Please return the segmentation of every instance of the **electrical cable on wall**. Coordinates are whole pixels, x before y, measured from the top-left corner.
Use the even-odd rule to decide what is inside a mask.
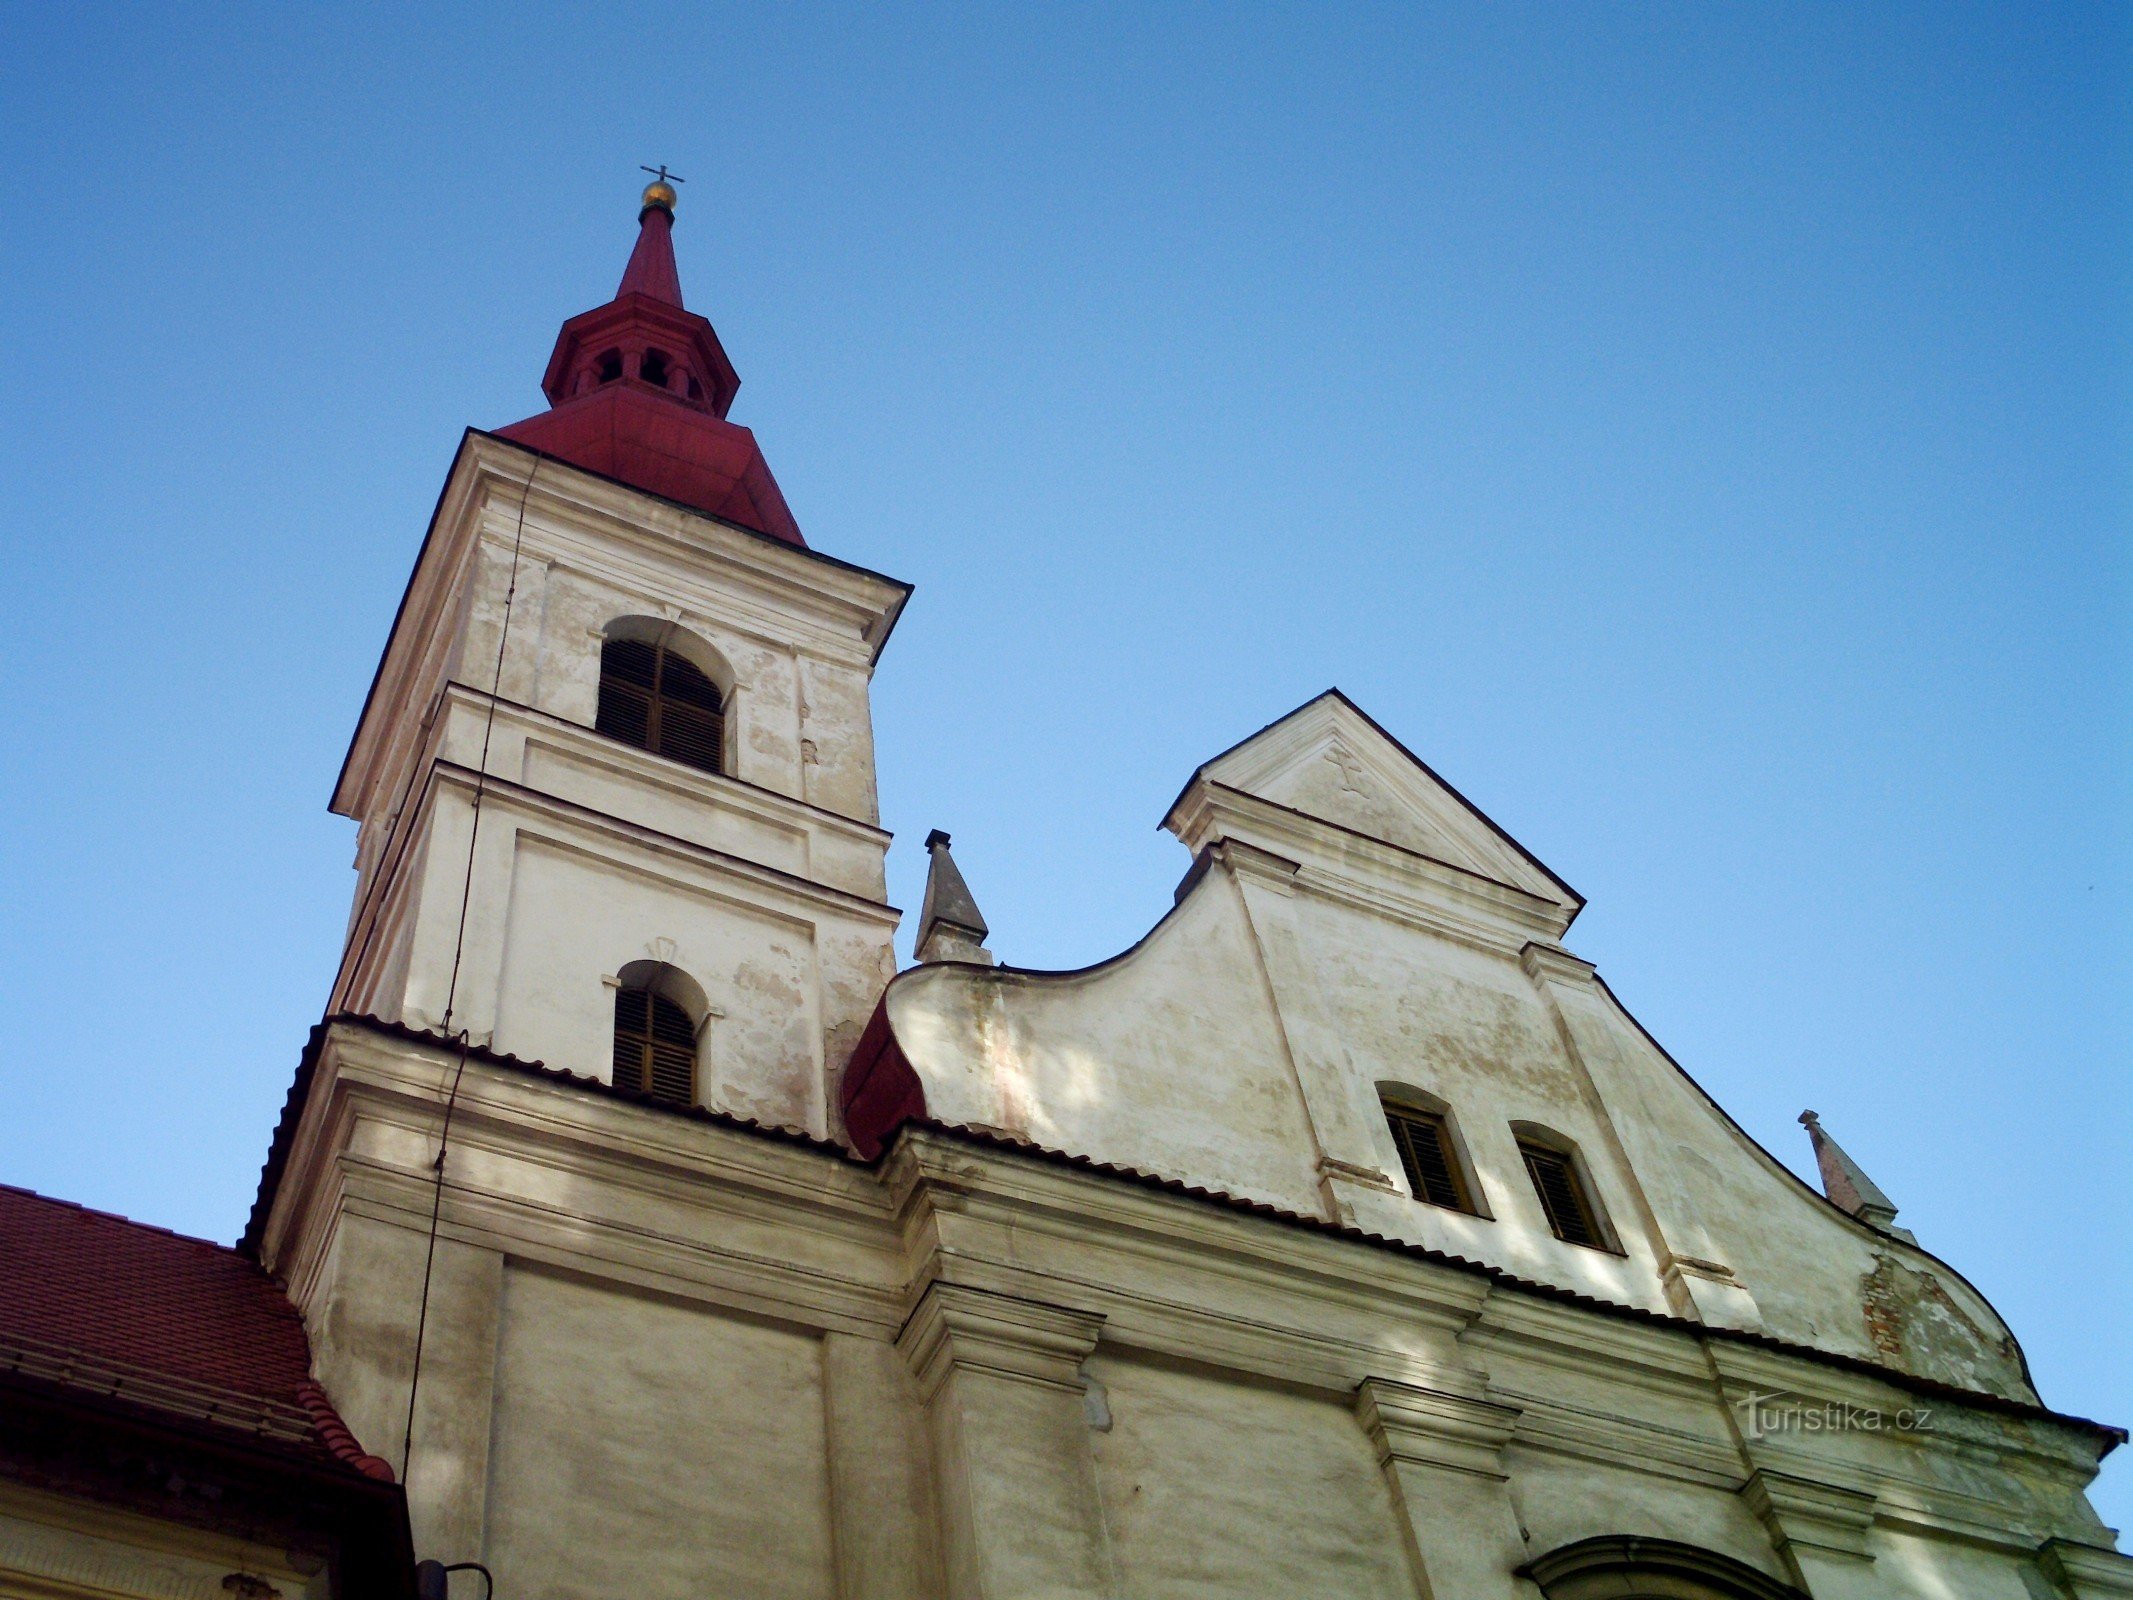
[[[540,462],[536,457],[520,497],[505,598],[472,805],[472,814],[451,972],[441,1026],[447,1037],[453,1035],[453,1023],[488,767],[502,669],[513,612],[528,502]],[[439,1233],[447,1151],[457,1098],[472,1044],[469,1033],[462,1028],[458,1032],[459,1052],[442,1117],[437,1154],[433,1164],[434,1184],[404,1432],[400,1477],[404,1484],[411,1459],[413,1431],[436,1246]]]

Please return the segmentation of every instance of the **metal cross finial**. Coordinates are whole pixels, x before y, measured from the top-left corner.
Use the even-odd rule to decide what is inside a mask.
[[[677,175],[672,175],[662,163],[656,169],[649,166],[641,166],[640,170],[654,174],[655,180],[659,182],[676,184],[687,181]]]

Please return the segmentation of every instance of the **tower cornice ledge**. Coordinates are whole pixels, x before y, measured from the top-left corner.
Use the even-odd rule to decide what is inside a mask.
[[[701,583],[708,592],[725,593],[725,585],[742,574],[773,585],[793,604],[866,621],[861,633],[870,660],[877,657],[913,588],[911,584],[641,488],[491,432],[469,428],[462,447],[462,459],[471,459],[480,472],[510,488],[513,508],[530,475],[535,478],[528,505],[542,503],[595,520],[602,539],[618,534],[653,537],[719,564]]]
[[[469,427],[463,436],[403,592],[333,792],[330,810],[360,818],[378,786],[390,737],[381,709],[429,703],[422,677],[440,681],[446,665],[410,644],[436,637],[481,541],[525,542],[520,556],[567,565],[573,524],[612,548],[632,546],[668,563],[668,570],[646,570],[641,587],[653,609],[678,589],[724,600],[726,609],[754,597],[737,620],[744,632],[774,637],[799,631],[811,647],[871,671],[913,589],[909,584],[601,475],[492,433]],[[784,628],[767,626],[774,615]]]

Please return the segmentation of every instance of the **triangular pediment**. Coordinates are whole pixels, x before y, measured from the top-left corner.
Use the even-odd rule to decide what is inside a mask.
[[[1185,837],[1185,804],[1195,792],[1246,796],[1271,806],[1550,902],[1574,917],[1583,898],[1337,690],[1330,690],[1205,763],[1194,775],[1165,824]],[[1242,833],[1233,822],[1224,832]]]

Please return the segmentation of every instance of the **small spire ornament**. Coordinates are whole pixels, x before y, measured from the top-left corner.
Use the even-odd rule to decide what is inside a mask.
[[[644,212],[655,208],[665,211],[671,218],[678,198],[677,191],[673,186],[686,180],[670,173],[663,163],[657,167],[641,166],[639,170],[653,174],[653,181],[644,188],[641,198],[640,222]]]

